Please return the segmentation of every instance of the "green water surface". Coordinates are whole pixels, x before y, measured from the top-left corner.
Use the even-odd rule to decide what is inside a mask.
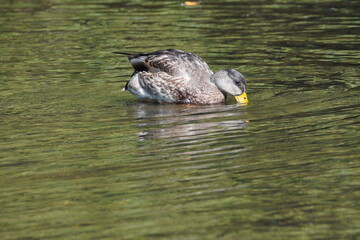
[[[181,1],[61,0],[1,0],[0,5],[0,240],[85,239],[243,239],[247,240],[280,239],[360,239],[360,96],[360,14],[360,2],[356,0],[297,1],[293,0],[248,0],[204,1],[198,6],[182,6]],[[189,106],[140,102],[128,92],[120,92],[133,72],[127,58],[111,53],[115,51],[146,52],[165,48],[178,48],[200,55],[214,71],[224,68],[236,68],[247,77],[250,104],[239,107],[231,96],[224,105],[204,106]]]

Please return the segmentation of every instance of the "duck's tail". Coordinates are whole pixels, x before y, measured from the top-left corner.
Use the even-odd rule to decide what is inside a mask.
[[[112,53],[117,54],[126,55],[131,63],[136,72],[144,71],[148,71],[148,67],[145,64],[146,59],[148,58],[149,54],[143,53],[134,53],[118,52],[114,52]],[[134,72],[133,76],[135,74]]]
[[[138,73],[144,71],[148,71],[147,65],[146,67],[144,63],[149,54],[139,53],[134,53],[118,52],[114,52],[112,53],[117,54],[126,55],[131,63],[135,71],[133,73],[130,80],[128,81],[122,91],[126,91],[129,90],[128,87],[129,81]]]
[[[141,56],[147,56],[147,54],[139,53],[134,53],[118,52],[114,52],[112,53],[117,54],[126,55],[130,61],[133,59],[137,58]]]
[[[123,52],[114,52],[112,53],[117,54],[126,55],[130,61],[131,57],[130,56],[134,55],[134,54]],[[127,91],[128,89],[128,85],[129,81],[127,81],[125,87],[120,91]]]
[[[133,55],[134,54],[122,52],[112,52],[115,54],[129,55]]]

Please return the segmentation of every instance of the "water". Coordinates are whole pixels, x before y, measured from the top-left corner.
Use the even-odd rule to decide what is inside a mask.
[[[0,2],[0,130],[1,134],[0,187],[0,239],[256,239],[360,239],[360,208],[359,117],[360,5],[358,1],[204,1],[200,6],[184,7],[177,1],[88,1],[82,0],[54,1],[5,1]],[[224,105],[204,106],[187,106],[138,102],[129,92],[120,92],[133,71],[126,58],[111,53],[115,51],[137,52],[158,50],[163,48],[177,48],[196,53],[206,60],[214,71],[224,68],[236,68],[248,78],[249,106],[238,106],[232,97]]]

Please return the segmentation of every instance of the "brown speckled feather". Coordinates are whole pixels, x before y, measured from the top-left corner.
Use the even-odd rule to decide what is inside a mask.
[[[159,71],[164,72],[172,76],[176,76],[187,77],[190,79],[192,79],[200,77],[206,79],[210,79],[210,77],[213,73],[210,69],[206,62],[199,57],[197,55],[180,50],[174,49],[169,49],[165,50],[159,50],[154,52],[148,53],[132,54],[128,54],[128,57],[132,65],[136,71],[159,72]]]
[[[169,49],[171,50],[166,50],[154,52],[156,54],[149,54],[149,56],[146,60],[144,65],[148,66],[150,71],[162,71],[167,73],[172,76],[180,76],[184,78],[193,79],[197,79],[199,78],[209,80],[211,75],[213,74],[206,62],[196,55],[179,50]]]
[[[242,94],[242,92],[233,80],[229,77],[232,70],[226,70],[220,71],[215,74],[212,72],[206,62],[196,55],[181,50],[173,49],[168,49],[148,53],[130,54],[118,52],[116,53],[126,54],[135,70],[131,78],[126,85],[125,90],[128,90],[138,98],[154,100],[160,102],[178,103],[199,104],[213,104],[220,103],[225,101],[225,92],[229,92],[234,95]],[[214,81],[210,80],[216,75]],[[240,78],[244,77],[238,73]],[[219,88],[220,85],[224,87]]]
[[[215,88],[205,88],[207,89],[195,88],[189,87],[189,80],[181,77],[174,77],[164,72],[149,73],[147,72],[142,72],[138,74],[138,76],[140,85],[145,92],[152,97],[147,97],[160,102],[178,103],[209,104],[218,103],[224,101],[224,95]]]

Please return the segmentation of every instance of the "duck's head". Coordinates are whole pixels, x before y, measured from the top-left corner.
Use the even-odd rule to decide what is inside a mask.
[[[216,72],[212,75],[211,80],[224,94],[228,93],[234,96],[238,103],[247,103],[248,101],[247,95],[246,92],[246,80],[244,76],[239,72],[233,69],[225,69]]]

